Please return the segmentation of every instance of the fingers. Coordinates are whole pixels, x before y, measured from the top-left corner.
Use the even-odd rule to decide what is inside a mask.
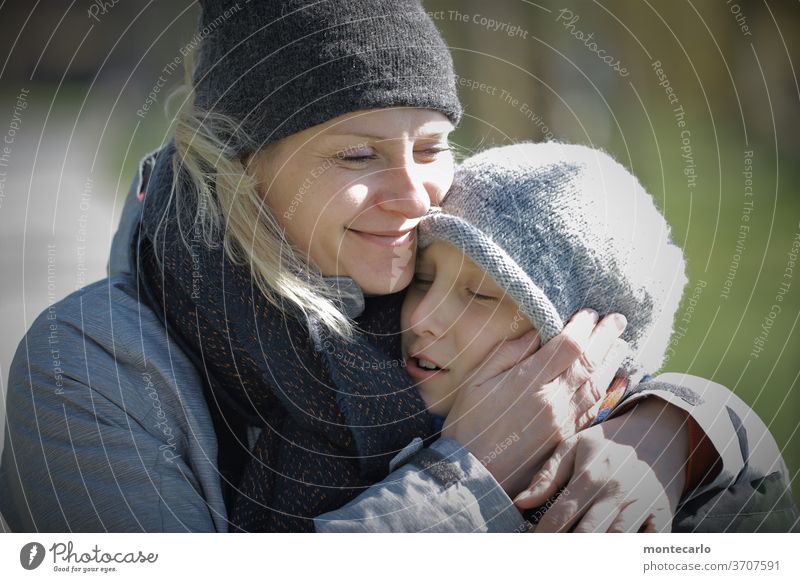
[[[586,513],[582,518],[573,531],[577,533],[598,532],[606,532],[610,527],[626,504],[615,497],[609,497],[596,502]]]
[[[546,512],[537,525],[535,533],[545,533],[568,532],[572,528],[573,524],[577,521],[584,515],[591,504],[591,500],[566,499],[562,500],[561,499]]]
[[[536,379],[541,383],[547,383],[566,372],[566,384],[576,390],[592,377],[594,372],[605,362],[610,367],[615,359],[621,364],[624,355],[615,354],[614,360],[608,360],[609,352],[624,330],[627,323],[625,317],[619,314],[610,314],[598,323],[597,312],[585,309],[578,312],[566,326],[562,332],[547,343],[530,358],[535,363],[532,367],[540,372]],[[607,376],[609,371],[603,367],[603,373]],[[610,378],[617,371],[613,369]]]
[[[575,422],[573,431],[578,432],[589,427],[593,423],[599,412],[599,409],[602,399],[597,397],[598,392],[591,382],[587,382],[573,395],[573,405]]]
[[[591,424],[597,416],[601,405],[606,395],[607,390],[627,353],[628,345],[622,340],[616,339],[595,377],[588,380],[573,395],[572,402],[576,419],[576,430],[581,430]]]
[[[558,489],[569,481],[573,474],[577,447],[575,439],[569,439],[558,446],[551,457],[545,463],[528,488],[515,497],[514,504],[521,509],[533,508],[543,504],[558,491]]]
[[[642,532],[653,533],[662,532],[666,533],[671,531],[671,527],[673,515],[669,509],[665,508],[659,508],[653,509],[649,504],[642,502],[636,502],[622,509],[617,516],[612,522],[607,531],[616,533],[629,532]]]
[[[474,385],[479,385],[490,379],[506,372],[536,352],[540,345],[540,336],[536,330],[531,330],[517,339],[504,341],[499,343],[481,365],[469,379],[470,383]]]
[[[609,383],[603,385],[597,384],[597,373],[601,371],[607,375],[608,371],[602,364],[609,366],[611,362],[605,362],[607,356],[624,330],[627,323],[625,317],[619,314],[610,314],[604,318],[593,330],[588,341],[587,346],[580,358],[573,361],[572,365],[567,370],[566,374],[567,386],[581,386],[584,382],[592,380],[604,392]],[[620,364],[625,355],[619,358]]]
[[[626,318],[622,315],[617,313],[613,313],[603,318],[595,327],[589,339],[589,342],[585,351],[585,357],[589,365],[593,370],[599,368],[609,352],[623,332],[627,324]]]
[[[600,401],[605,395],[609,387],[620,368],[625,358],[628,354],[629,347],[626,341],[617,338],[613,342],[594,375],[589,381],[596,387],[596,391],[601,394]]]
[[[588,344],[598,318],[597,313],[592,310],[580,310],[570,321],[561,333],[549,341],[530,358],[534,368],[540,372],[536,380],[540,383],[548,383],[568,370],[583,353]],[[579,387],[582,381],[574,387]]]

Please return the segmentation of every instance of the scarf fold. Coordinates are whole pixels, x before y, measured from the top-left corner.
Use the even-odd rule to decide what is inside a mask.
[[[355,319],[357,330],[354,341],[344,341],[313,321],[309,322],[289,303],[274,307],[254,286],[249,266],[237,266],[228,260],[221,244],[208,249],[194,230],[198,198],[190,189],[177,206],[173,188],[174,143],[168,143],[159,154],[147,187],[137,252],[140,282],[171,335],[176,337],[193,358],[207,382],[206,396],[218,429],[241,435],[243,425],[255,425],[262,429],[253,450],[245,452],[243,472],[220,473],[233,493],[228,507],[232,531],[313,531],[313,517],[340,507],[388,474],[389,461],[416,436],[429,443],[435,436],[433,419],[405,371],[400,352],[399,315],[402,294],[363,299],[363,312]],[[222,468],[231,450],[221,446],[218,461]],[[240,449],[248,446],[242,437],[232,439]],[[360,304],[351,313],[362,311]]]

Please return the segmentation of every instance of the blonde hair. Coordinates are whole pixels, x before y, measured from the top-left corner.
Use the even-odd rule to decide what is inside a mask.
[[[258,180],[248,172],[249,162],[269,156],[271,146],[262,148],[245,162],[238,153],[243,150],[253,151],[253,142],[243,131],[239,123],[227,116],[203,110],[195,106],[195,95],[192,83],[193,60],[191,52],[185,59],[185,83],[170,95],[166,105],[183,97],[174,121],[174,140],[177,154],[173,157],[176,202],[180,216],[180,206],[187,196],[187,187],[197,194],[197,209],[193,226],[202,233],[202,243],[211,248],[218,246],[221,234],[225,255],[236,265],[249,265],[255,286],[273,306],[280,308],[281,300],[286,300],[298,308],[308,320],[318,321],[330,331],[346,338],[352,337],[352,323],[337,306],[337,294],[324,280],[318,269],[288,242],[281,227],[267,206],[259,190]],[[179,175],[189,180],[179,179]]]

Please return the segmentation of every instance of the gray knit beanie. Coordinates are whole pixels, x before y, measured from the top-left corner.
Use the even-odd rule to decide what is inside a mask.
[[[559,333],[567,322],[580,308],[592,308],[602,316],[614,311],[625,315],[629,322],[623,336],[632,350],[624,365],[633,382],[660,369],[672,331],[675,315],[687,280],[682,252],[670,239],[670,227],[636,178],[605,153],[587,147],[550,142],[520,144],[489,149],[468,159],[457,169],[454,183],[439,209],[425,216],[420,226],[419,247],[424,248],[436,239],[447,241],[467,255],[513,297],[524,314],[540,332],[543,344]]]
[[[201,0],[202,11],[197,36],[202,39],[194,76],[195,104],[205,110],[227,115],[239,123],[254,143],[243,146],[252,151],[281,138],[347,113],[364,109],[404,106],[439,110],[457,125],[463,112],[457,94],[451,55],[438,30],[417,0]]]

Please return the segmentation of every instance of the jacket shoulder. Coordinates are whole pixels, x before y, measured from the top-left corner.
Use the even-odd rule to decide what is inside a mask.
[[[217,439],[199,375],[187,356],[168,335],[153,309],[137,299],[135,281],[130,275],[102,280],[50,306],[37,318],[20,344],[10,370],[7,395],[6,445],[0,465],[0,508],[14,531],[226,531],[226,514],[217,465]]]
[[[205,406],[199,375],[187,356],[168,336],[166,329],[150,306],[138,299],[135,280],[132,276],[124,274],[102,280],[75,292],[44,310],[36,319],[20,343],[10,368],[9,389],[46,397],[55,396],[75,401],[86,399],[86,393],[63,389],[66,384],[88,387],[92,398],[101,397],[120,407],[128,415],[141,420],[153,413],[152,389],[158,389],[161,403],[173,403],[180,411],[182,398],[195,408]]]
[[[755,482],[775,473],[789,487],[791,478],[782,456],[781,451],[769,429],[756,412],[737,395],[723,385],[707,379],[687,374],[665,373],[655,377],[652,381],[640,385],[647,389],[640,395],[653,394],[662,394],[673,403],[689,413],[713,444],[723,462],[723,467],[713,485],[726,487],[734,483]]]

